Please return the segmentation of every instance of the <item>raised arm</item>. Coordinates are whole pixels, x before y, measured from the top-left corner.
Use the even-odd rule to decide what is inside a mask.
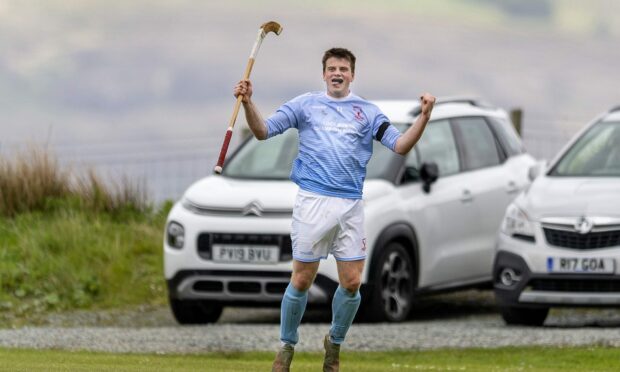
[[[428,93],[425,93],[420,97],[422,110],[416,121],[397,139],[395,146],[395,152],[402,155],[406,154],[410,151],[420,138],[429,120],[435,101],[435,97]]]
[[[246,120],[250,129],[256,138],[260,140],[263,140],[267,138],[267,127],[263,118],[251,99],[252,93],[252,85],[250,80],[242,80],[235,85],[233,93],[235,97],[242,95],[242,102],[245,114]]]

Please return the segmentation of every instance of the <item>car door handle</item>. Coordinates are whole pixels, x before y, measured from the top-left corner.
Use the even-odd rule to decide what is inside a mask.
[[[466,203],[473,201],[474,198],[472,194],[469,190],[465,189],[466,190],[463,190],[460,200],[461,202]]]
[[[508,194],[513,194],[519,191],[519,189],[517,185],[514,181],[510,181],[508,184],[507,188],[506,190]]]

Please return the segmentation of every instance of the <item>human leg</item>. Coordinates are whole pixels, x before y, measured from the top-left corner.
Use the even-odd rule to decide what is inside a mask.
[[[358,260],[356,261],[337,261],[339,278],[340,284],[335,293],[332,304],[332,323],[329,333],[325,336],[324,343],[325,354],[324,358],[323,371],[331,372],[335,372],[339,370],[339,358],[340,346],[344,341],[347,332],[351,325],[359,307],[361,299],[359,292],[360,279],[364,264],[364,260]]]
[[[366,251],[363,204],[361,200],[352,201],[346,200],[342,201],[345,211],[339,218],[340,229],[332,247],[332,253],[336,259],[339,279],[339,286],[334,295],[332,305],[332,325],[330,331],[330,341],[335,344],[341,344],[358,310],[361,299],[359,292],[361,277],[365,262]]]
[[[357,312],[361,301],[359,290],[366,254],[366,248],[364,236],[364,222],[363,205],[361,201],[343,201],[345,211],[339,220],[340,229],[333,245],[332,253],[336,259],[339,279],[339,286],[334,295],[332,305],[332,324],[329,332],[324,339],[325,356],[322,371],[335,372],[339,371],[339,360],[340,346],[343,342]]]
[[[293,271],[291,280],[283,296],[281,308],[281,319],[280,340],[284,343],[295,345],[298,341],[298,334],[297,330],[305,310],[307,302],[307,292],[314,280],[319,266],[319,262],[301,262],[295,260],[293,263]]]
[[[355,261],[337,261],[337,264],[340,284],[334,295],[332,305],[332,323],[330,331],[330,341],[335,344],[340,344],[343,342],[347,332],[358,310],[361,300],[359,290],[361,279],[361,275],[364,266],[365,260],[359,260]]]
[[[282,344],[277,354],[272,367],[272,372],[284,372],[289,371],[294,353],[294,347],[298,341],[298,328],[306,308],[307,298],[307,292],[313,281],[319,266],[319,262],[314,262],[306,263],[294,260],[292,277],[283,297],[281,307],[280,338]]]

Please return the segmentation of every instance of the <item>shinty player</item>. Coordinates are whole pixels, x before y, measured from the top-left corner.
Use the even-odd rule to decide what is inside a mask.
[[[273,363],[272,371],[289,371],[298,337],[298,328],[306,307],[308,290],[314,281],[321,260],[332,254],[336,260],[339,279],[339,285],[333,297],[331,328],[323,340],[325,351],[323,371],[338,371],[340,347],[357,312],[361,300],[359,287],[366,256],[362,194],[363,182],[366,175],[366,166],[372,154],[373,139],[395,152],[403,155],[409,152],[421,136],[430,117],[436,98],[428,93],[421,95],[421,113],[413,124],[402,134],[390,123],[388,118],[374,105],[351,92],[350,85],[354,81],[356,57],[349,50],[342,48],[333,48],[325,51],[322,61],[326,91],[307,93],[292,99],[280,107],[274,115],[264,120],[252,100],[253,88],[250,80],[243,80],[234,86],[234,97],[242,96],[242,102],[248,126],[258,140],[266,140],[293,127],[299,131],[299,153],[293,164],[290,178],[299,188],[294,207],[291,233],[293,253],[293,270],[290,282],[282,298],[280,332],[281,346]]]

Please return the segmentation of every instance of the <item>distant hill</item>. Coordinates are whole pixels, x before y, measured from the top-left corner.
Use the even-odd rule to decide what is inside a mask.
[[[547,156],[562,143],[540,149],[527,136],[548,137],[561,132],[561,141],[599,112],[620,102],[618,91],[620,50],[619,3],[607,1],[526,1],[451,0],[416,2],[396,0],[381,3],[367,0],[325,1],[295,1],[273,0],[256,2],[232,0],[226,2],[143,0],[127,2],[54,0],[43,2],[13,0],[0,3],[0,109],[3,115],[0,130],[0,152],[29,140],[51,142],[63,156],[99,163],[131,161],[136,153],[154,157],[195,156],[210,164],[215,158],[232,109],[232,86],[242,75],[258,26],[266,20],[277,20],[285,27],[282,36],[269,36],[263,44],[252,75],[255,86],[255,100],[265,116],[274,111],[282,102],[305,91],[322,89],[320,57],[325,49],[336,45],[349,47],[359,56],[354,91],[368,98],[411,98],[426,90],[437,95],[473,94],[506,108],[523,107],[526,139],[536,155]],[[245,125],[241,114],[238,126]]]

